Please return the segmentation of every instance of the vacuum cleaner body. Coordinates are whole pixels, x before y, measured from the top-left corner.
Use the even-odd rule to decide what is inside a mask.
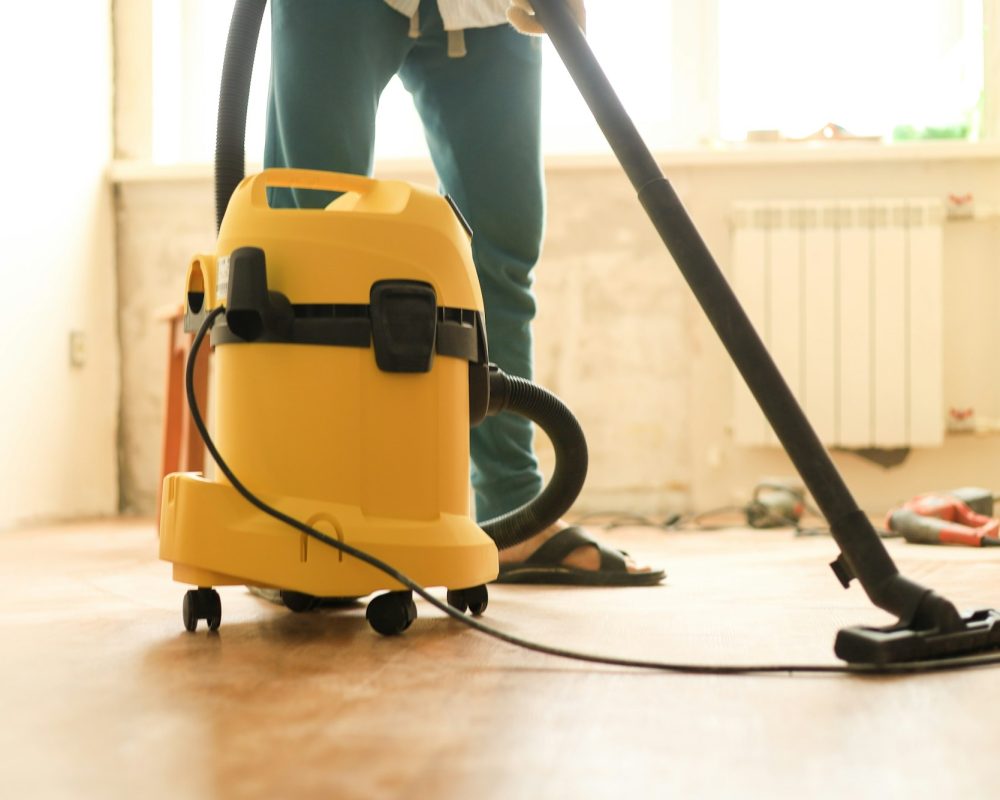
[[[240,480],[265,501],[327,534],[389,563],[423,585],[460,589],[490,582],[498,573],[497,546],[470,518],[468,429],[485,415],[487,359],[482,300],[465,223],[445,198],[409,184],[334,173],[280,169],[246,177],[234,191],[219,233],[216,253],[194,258],[187,275],[186,329],[196,331],[210,310],[224,304],[227,312],[213,328],[212,416],[215,442]],[[180,473],[165,478],[160,525],[160,557],[172,563],[175,580],[202,587],[242,583],[323,596],[362,596],[381,589],[403,588],[382,572],[297,533],[247,504],[223,475]],[[278,209],[268,204],[268,186],[344,192],[325,209]]]

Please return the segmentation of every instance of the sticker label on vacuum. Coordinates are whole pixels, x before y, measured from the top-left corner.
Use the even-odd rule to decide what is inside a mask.
[[[230,268],[230,256],[223,256],[218,259],[217,266],[217,277],[216,296],[224,302],[228,295],[228,291]]]

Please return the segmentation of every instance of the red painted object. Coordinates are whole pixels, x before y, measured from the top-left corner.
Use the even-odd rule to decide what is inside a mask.
[[[183,331],[183,307],[171,307],[159,316],[169,324],[167,351],[167,365],[160,472],[157,493],[157,514],[161,508],[163,481],[167,475],[176,472],[203,472],[205,462],[205,448],[192,421],[186,401],[185,382],[185,372],[188,355],[194,335]],[[207,408],[210,349],[206,348],[199,354],[194,373],[194,389],[200,408]]]
[[[887,527],[902,534],[907,541],[928,544],[955,544],[975,547],[1000,545],[1000,520],[977,513],[959,499],[945,494],[928,494],[918,496],[908,502],[900,509],[891,511],[887,519]]]

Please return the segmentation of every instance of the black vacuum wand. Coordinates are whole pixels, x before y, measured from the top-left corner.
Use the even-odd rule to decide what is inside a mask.
[[[532,0],[534,10],[636,191],[639,200],[829,524],[841,555],[830,565],[845,589],[855,577],[874,604],[899,618],[896,624],[887,628],[854,627],[840,630],[835,643],[835,654],[846,661],[881,664],[942,658],[1000,647],[1000,614],[992,609],[961,615],[950,601],[901,575],[869,520],[857,504],[672,187],[662,173],[614,91],[563,0]]]

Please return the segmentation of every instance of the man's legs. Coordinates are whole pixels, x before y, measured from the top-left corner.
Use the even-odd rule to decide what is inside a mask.
[[[420,18],[424,39],[409,38],[409,21],[382,2],[350,0],[274,0],[272,7],[272,62],[264,166],[285,166],[371,174],[376,111],[380,93],[414,48],[434,52],[431,60],[439,64],[428,71],[426,87],[413,91],[425,120],[441,181],[476,230],[473,245],[486,305],[491,358],[510,373],[531,379],[530,321],[534,314],[534,300],[530,292],[530,271],[538,257],[543,213],[541,169],[538,162],[539,44],[505,26],[465,34],[475,47],[466,58],[450,59],[435,1],[421,3]],[[485,520],[526,502],[540,491],[541,478],[532,449],[532,428],[526,420],[508,415],[488,421],[472,432],[472,443],[478,516]],[[498,115],[487,101],[468,112],[488,116],[456,129],[445,121],[461,119],[452,103],[476,94],[473,84],[487,59],[503,65],[506,49],[516,66],[511,83],[503,84],[505,111]],[[271,188],[270,203],[285,207],[323,207],[332,197],[327,193]],[[498,135],[510,126],[510,132],[471,150],[464,145],[487,129]],[[451,135],[462,141],[458,148],[449,147]],[[480,34],[486,34],[487,46],[479,47]],[[405,82],[414,70],[402,69]]]
[[[543,233],[544,202],[540,150],[540,42],[517,33],[507,25],[464,31],[467,54],[459,58],[448,58],[435,2],[423,2],[420,11],[425,30],[399,72],[420,113],[437,173],[445,191],[452,197],[473,228],[472,247],[485,304],[489,355],[505,372],[529,379],[532,375],[532,347],[530,326],[535,310],[530,274],[538,257]],[[530,501],[541,489],[542,480],[533,451],[531,423],[521,417],[502,415],[487,420],[470,433],[477,517],[482,522]]]
[[[460,58],[447,58],[439,18],[408,55],[400,74],[420,113],[435,166],[445,191],[450,194],[473,227],[473,252],[484,297],[490,358],[509,374],[532,378],[531,322],[535,311],[531,272],[539,256],[544,226],[544,190],[540,141],[541,42],[504,25],[464,31],[467,54]],[[488,419],[472,432],[473,483],[480,522],[528,502],[540,491],[542,480],[532,448],[531,423],[510,414]],[[589,571],[605,568],[608,557],[599,543],[577,534],[550,548],[558,565]],[[521,563],[568,527],[561,521],[522,544],[501,552],[501,564]],[[621,568],[659,580],[648,567],[639,568],[627,556]],[[420,17],[436,16],[436,2],[423,0]]]
[[[372,164],[375,116],[381,91],[398,70],[416,99],[442,183],[469,219],[476,233],[472,246],[486,303],[491,358],[512,374],[531,378],[530,322],[534,314],[530,272],[538,256],[543,225],[543,197],[539,142],[540,43],[514,32],[507,26],[467,31],[468,56],[448,59],[435,0],[422,0],[420,12],[422,39],[410,39],[409,21],[378,0],[272,0],[272,69],[264,166],[284,166],[370,174]],[[542,484],[532,449],[530,424],[511,416],[487,421],[471,434],[478,516],[484,520],[532,499]],[[322,207],[332,198],[316,192],[272,188],[270,198],[274,206]],[[594,547],[581,547],[568,554],[561,563],[585,569],[597,569],[601,558]],[[500,556],[503,561],[522,560],[564,524],[560,524]]]
[[[289,167],[335,171],[367,175],[371,173],[377,105],[383,89],[401,65],[414,41],[408,37],[408,20],[381,1],[370,0],[272,0],[272,60],[264,160],[265,167]],[[280,207],[323,207],[334,197],[330,193],[274,187],[269,196],[271,204]]]

